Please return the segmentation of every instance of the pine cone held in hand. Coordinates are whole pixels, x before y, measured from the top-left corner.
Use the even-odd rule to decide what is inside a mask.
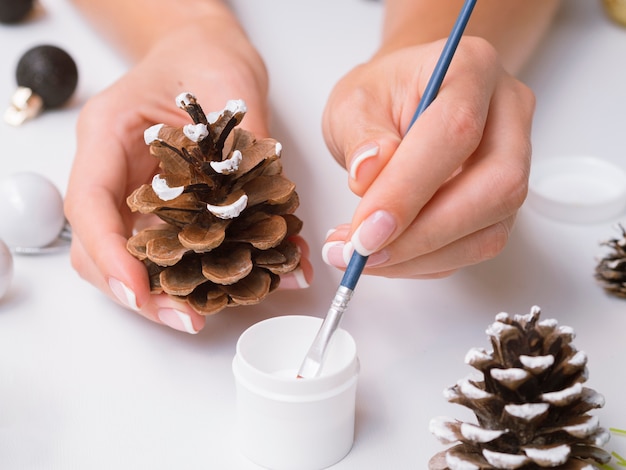
[[[488,352],[481,348],[473,348],[466,355],[465,361],[481,373],[483,377],[463,379],[445,391],[448,402],[464,405],[476,415],[478,425],[447,418],[436,418],[431,421],[431,432],[444,443],[457,443],[452,447],[434,456],[428,465],[431,470],[453,470],[522,469],[553,468],[562,470],[593,469],[611,459],[610,454],[600,448],[609,440],[609,431],[600,427],[598,418],[587,413],[604,405],[604,398],[593,390],[582,385],[587,379],[587,355],[570,344],[575,336],[571,328],[558,325],[554,319],[539,320],[540,309],[534,306],[528,315],[510,317],[507,313],[497,314],[495,322],[486,330],[494,350]]]
[[[256,139],[250,132],[237,128],[247,111],[243,101],[229,101],[222,111],[206,115],[191,93],[182,93],[176,99],[177,105],[189,114],[193,122],[181,128],[158,124],[146,130],[144,136],[152,155],[159,159],[160,173],[154,176],[151,184],[143,184],[126,199],[131,211],[157,215],[165,223],[142,230],[130,238],[127,245],[129,252],[146,264],[153,293],[163,292],[185,300],[200,314],[213,314],[228,306],[257,304],[278,286],[281,274],[293,271],[299,266],[300,252],[289,238],[300,231],[303,223],[294,213],[300,202],[294,184],[283,176],[280,159],[281,145],[272,138]]]
[[[602,258],[596,267],[595,276],[604,288],[606,292],[616,296],[626,298],[626,231],[622,225],[618,225],[621,232],[621,238],[616,238],[610,239],[603,243],[612,250]]]

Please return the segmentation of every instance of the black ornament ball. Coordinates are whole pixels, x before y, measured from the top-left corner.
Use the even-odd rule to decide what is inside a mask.
[[[18,23],[32,10],[34,1],[32,0],[0,0],[0,22],[8,24]]]
[[[72,57],[65,51],[58,47],[50,45],[42,45],[31,48],[19,60],[16,71],[17,84],[22,87],[30,88],[33,92],[41,97],[45,108],[54,108],[63,105],[75,91],[78,80],[78,72],[76,64]]]

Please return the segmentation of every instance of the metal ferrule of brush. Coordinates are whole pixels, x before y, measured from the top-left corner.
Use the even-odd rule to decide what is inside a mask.
[[[319,376],[324,362],[324,357],[333,335],[336,330],[353,294],[353,290],[345,286],[340,285],[336,292],[324,321],[321,326],[297,376],[304,378],[309,378]]]

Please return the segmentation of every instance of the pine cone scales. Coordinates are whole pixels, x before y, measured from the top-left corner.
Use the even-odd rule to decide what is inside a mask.
[[[242,101],[229,101],[222,112],[206,115],[191,93],[183,93],[176,98],[177,105],[189,114],[194,123],[180,128],[160,124],[147,129],[144,136],[153,156],[159,159],[160,173],[154,176],[152,184],[143,184],[126,199],[131,211],[157,215],[165,223],[142,230],[130,238],[127,245],[129,252],[147,265],[152,292],[163,292],[184,299],[200,314],[215,313],[227,306],[256,304],[279,285],[280,274],[291,272],[299,266],[300,252],[289,238],[301,231],[302,223],[294,213],[300,203],[294,184],[283,176],[280,159],[281,145],[273,139],[257,139],[249,132],[236,128],[247,111]]]
[[[596,267],[595,277],[602,285],[606,292],[621,297],[626,298],[626,231],[623,226],[619,225],[622,237],[610,239],[602,244],[611,248],[611,252],[601,259]]]
[[[611,458],[610,454],[600,448],[610,439],[608,431],[600,427],[598,418],[587,413],[604,405],[604,397],[582,385],[587,379],[587,356],[571,344],[574,334],[570,327],[559,326],[555,320],[539,320],[540,309],[534,306],[528,315],[511,317],[504,312],[496,316],[496,321],[486,330],[494,350],[474,348],[468,352],[465,361],[481,373],[483,377],[463,379],[445,391],[448,401],[465,406],[475,414],[478,425],[447,418],[436,418],[431,421],[431,431],[440,441],[454,446],[434,456],[429,463],[430,470],[464,470],[557,468],[567,470],[600,468],[596,464],[607,463]]]

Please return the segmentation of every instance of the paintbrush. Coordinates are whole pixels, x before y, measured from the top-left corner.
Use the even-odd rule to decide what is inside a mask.
[[[328,346],[333,335],[336,330],[352,296],[357,283],[367,261],[368,257],[360,254],[355,250],[352,255],[330,307],[314,340],[298,372],[297,378],[310,378],[318,376],[321,372]],[[439,90],[477,0],[466,0],[463,5],[423,94],[417,108],[407,129],[407,133],[417,119],[435,98]]]

